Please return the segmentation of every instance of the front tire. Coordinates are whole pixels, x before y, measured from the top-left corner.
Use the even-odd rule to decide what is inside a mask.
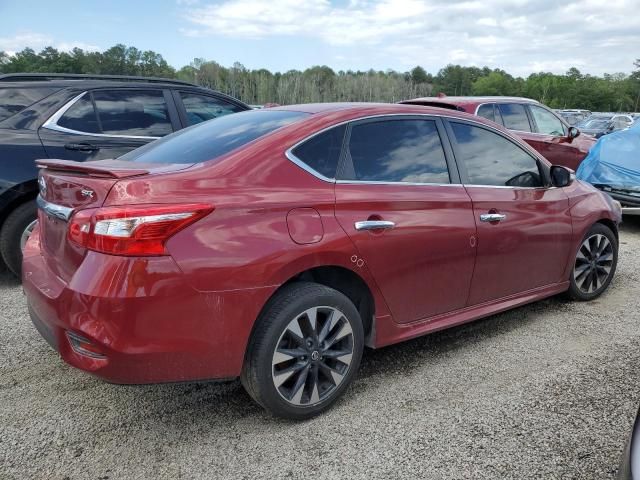
[[[259,319],[250,341],[241,378],[242,384],[253,399],[274,415],[288,419],[300,420],[312,417],[326,410],[342,395],[353,379],[359,367],[364,345],[364,333],[361,318],[354,304],[343,294],[331,288],[319,284],[304,282],[297,282],[283,288],[270,301]]]
[[[12,211],[6,219],[0,231],[0,253],[5,263],[9,270],[19,277],[21,276],[22,262],[22,248],[32,229],[37,218],[37,207],[35,201],[30,201],[20,205]]]
[[[568,293],[573,300],[586,301],[594,299],[602,294],[607,288],[612,280],[616,270],[618,255],[618,242],[613,232],[607,226],[598,223],[592,226],[583,239],[576,254],[570,280],[570,286]]]

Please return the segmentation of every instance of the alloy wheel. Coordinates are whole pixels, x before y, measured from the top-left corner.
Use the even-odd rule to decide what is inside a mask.
[[[593,293],[604,286],[610,275],[612,269],[614,258],[613,246],[607,237],[601,234],[594,234],[585,239],[579,249],[576,258],[574,269],[574,278],[576,285],[581,292],[589,294]]]
[[[20,250],[23,251],[26,244],[34,229],[37,224],[38,220],[35,220],[30,223],[27,226],[24,230],[21,236],[20,241]]]
[[[303,406],[316,404],[329,397],[341,383],[350,367],[354,350],[353,333],[350,322],[343,313],[334,307],[318,306],[306,310],[290,321],[278,341],[272,359],[272,373],[274,385],[280,396],[293,405]]]

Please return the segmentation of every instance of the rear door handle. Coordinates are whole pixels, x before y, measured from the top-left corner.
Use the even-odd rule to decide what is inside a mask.
[[[69,150],[82,151],[87,151],[85,152],[93,151],[97,151],[101,148],[97,146],[92,144],[86,143],[67,143],[69,144],[65,144],[65,149]]]
[[[480,217],[480,221],[483,222],[499,222],[505,219],[506,219],[506,215],[497,213],[489,213],[485,214],[481,214]]]
[[[375,220],[368,220],[366,221],[359,221],[354,223],[355,229],[359,231],[366,230],[393,229],[395,227],[395,223],[391,221]]]

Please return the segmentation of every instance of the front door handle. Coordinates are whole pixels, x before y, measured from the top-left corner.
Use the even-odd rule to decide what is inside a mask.
[[[485,214],[481,214],[480,217],[480,221],[483,222],[499,222],[505,219],[506,219],[506,215],[497,213],[489,213]]]
[[[395,223],[391,221],[377,220],[368,220],[366,221],[359,221],[354,223],[355,229],[359,231],[366,230],[394,229]]]
[[[69,144],[65,144],[65,149],[70,150],[89,152],[92,151],[97,151],[101,148],[97,146],[92,144],[86,143],[67,143]]]

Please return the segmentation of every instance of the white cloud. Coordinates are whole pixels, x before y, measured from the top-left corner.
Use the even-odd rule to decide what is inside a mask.
[[[51,46],[62,51],[69,51],[75,48],[92,51],[100,50],[100,47],[82,42],[66,41],[60,41],[48,35],[39,33],[29,32],[23,32],[10,37],[0,37],[0,51],[6,51],[10,56],[23,49],[28,47],[33,49],[37,52],[46,47]]]
[[[188,26],[180,30],[186,36],[220,36],[235,39],[263,39],[271,37],[286,37],[317,40],[336,50],[334,56],[369,58],[385,62],[389,68],[404,69],[420,64],[432,70],[453,62],[469,65],[498,67],[520,76],[541,69],[563,72],[573,65],[592,73],[630,71],[640,43],[640,20],[638,0],[566,0],[562,2],[554,0],[351,0],[337,4],[324,0],[223,0],[213,3],[202,0],[197,4],[187,4],[189,0],[179,0]],[[361,64],[353,68],[367,67]]]

